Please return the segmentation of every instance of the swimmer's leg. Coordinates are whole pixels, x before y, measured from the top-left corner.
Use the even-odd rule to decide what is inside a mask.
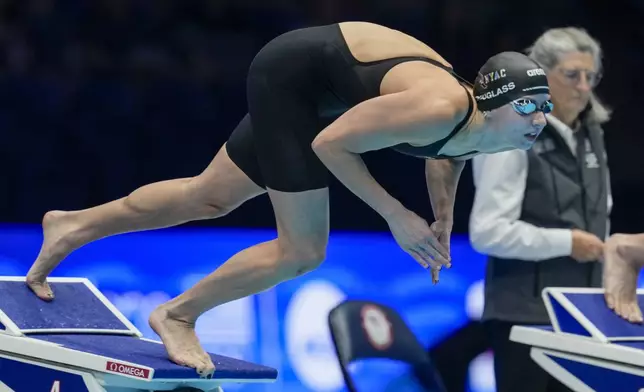
[[[219,151],[206,169],[197,177],[176,179],[149,184],[134,191],[128,196],[108,203],[84,210],[67,212],[61,211],[50,211],[44,216],[43,223],[44,240],[39,254],[27,275],[27,282],[36,295],[45,300],[53,299],[53,294],[44,280],[65,257],[74,250],[91,242],[115,234],[168,227],[194,220],[215,218],[225,215],[246,201],[266,191],[254,183],[230,160],[225,145]]]
[[[154,331],[161,337],[172,360],[189,366],[196,367],[203,373],[212,371],[212,364],[199,344],[194,328],[197,318],[203,313],[216,306],[269,289],[279,283],[296,277],[316,268],[325,259],[329,230],[328,188],[294,193],[287,193],[270,190],[268,192],[275,211],[278,235],[277,239],[253,246],[238,253],[186,292],[155,309],[150,318],[150,324]]]
[[[606,241],[604,261],[603,283],[607,305],[623,318],[632,322],[643,322],[642,313],[637,300],[637,283],[640,271],[644,265],[644,235],[615,234]]]
[[[629,260],[633,260],[640,264],[644,263],[644,234],[618,234],[613,236],[618,240],[619,250],[622,255]]]

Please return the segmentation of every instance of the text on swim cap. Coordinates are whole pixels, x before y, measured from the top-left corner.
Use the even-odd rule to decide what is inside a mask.
[[[546,76],[546,74],[544,70],[540,68],[535,68],[537,69],[531,69],[526,71],[527,75],[531,77],[540,75],[542,76]]]
[[[476,96],[476,100],[480,100],[482,101],[486,100],[491,99],[515,89],[515,87],[516,87],[514,82],[509,82],[509,83],[502,86],[494,90],[486,92],[486,93],[479,95]]]
[[[481,86],[485,86],[491,82],[506,77],[506,69],[500,69],[500,70],[487,73],[481,76],[480,81]]]

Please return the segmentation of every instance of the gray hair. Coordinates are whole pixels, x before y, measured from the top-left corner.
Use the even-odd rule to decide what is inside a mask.
[[[589,35],[585,29],[570,27],[549,29],[541,35],[527,51],[528,56],[535,61],[547,71],[555,67],[559,62],[563,55],[574,52],[581,52],[590,53],[594,58],[597,71],[601,73],[602,67],[602,50],[599,42]],[[599,123],[607,122],[610,118],[611,114],[611,110],[602,103],[596,95],[594,91],[590,92],[590,108],[587,114],[589,120]]]

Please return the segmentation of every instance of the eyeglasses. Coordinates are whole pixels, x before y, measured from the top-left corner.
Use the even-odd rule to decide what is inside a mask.
[[[573,85],[577,85],[581,80],[582,73],[585,74],[585,78],[589,86],[592,88],[596,87],[599,83],[603,75],[599,72],[592,71],[580,69],[571,69],[559,68],[559,71],[563,76],[568,84]]]
[[[513,109],[519,114],[523,116],[530,115],[538,111],[542,112],[545,114],[552,112],[554,107],[553,103],[549,100],[545,101],[540,107],[537,101],[529,98],[521,98],[523,99],[518,99],[511,102]]]

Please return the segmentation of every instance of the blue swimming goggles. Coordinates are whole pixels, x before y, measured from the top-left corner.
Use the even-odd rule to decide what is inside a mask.
[[[530,115],[538,111],[542,112],[545,114],[552,112],[554,106],[552,102],[548,100],[539,107],[537,101],[529,98],[521,98],[511,102],[513,109],[519,114],[525,116]]]

